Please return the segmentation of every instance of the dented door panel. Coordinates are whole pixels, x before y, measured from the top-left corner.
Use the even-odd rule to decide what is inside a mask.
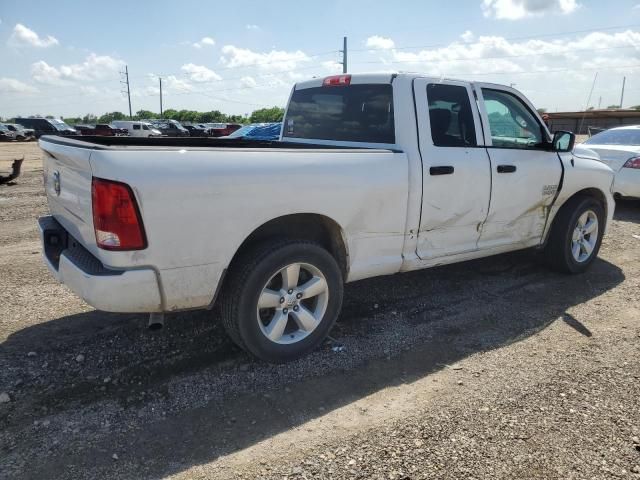
[[[417,79],[415,83],[415,95],[418,118],[418,136],[423,168],[423,191],[422,206],[418,236],[417,255],[424,260],[476,250],[480,233],[480,226],[488,214],[491,184],[491,177],[489,159],[485,148],[480,124],[480,120],[471,88],[468,83],[451,81],[435,81],[427,79]],[[434,137],[438,132],[433,129],[429,107],[442,110],[452,107],[445,102],[434,107],[433,95],[429,96],[428,89],[430,85],[459,87],[465,90],[474,125],[475,145],[443,146]],[[456,120],[452,120],[451,127],[442,133],[446,137],[452,137],[459,133]]]

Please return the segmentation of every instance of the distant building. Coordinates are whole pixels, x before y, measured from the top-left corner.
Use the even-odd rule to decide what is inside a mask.
[[[578,135],[585,135],[598,133],[600,131],[615,127],[626,125],[640,125],[640,110],[620,109],[607,109],[605,110],[593,110],[574,112],[566,112],[546,113],[544,116],[547,124],[552,132],[562,130],[571,131]]]

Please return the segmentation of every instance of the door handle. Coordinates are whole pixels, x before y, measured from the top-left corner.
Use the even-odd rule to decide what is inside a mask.
[[[454,172],[454,167],[452,166],[433,166],[435,167],[430,167],[429,171],[430,175],[444,175],[453,174]]]
[[[498,165],[497,168],[497,172],[500,173],[512,173],[516,171],[516,166],[514,165]]]

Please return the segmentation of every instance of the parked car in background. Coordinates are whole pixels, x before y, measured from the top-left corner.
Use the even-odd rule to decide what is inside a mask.
[[[224,123],[208,123],[204,124],[207,130],[208,136],[215,137],[223,137],[229,135],[242,127],[242,124]]]
[[[189,130],[184,127],[178,122],[175,120],[168,120],[156,119],[148,121],[150,124],[164,135],[174,137],[181,137],[190,136]]]
[[[26,128],[34,130],[35,137],[38,138],[43,135],[77,135],[79,132],[61,120],[57,119],[35,118],[16,118],[14,122]]]
[[[282,128],[282,124],[280,121],[276,123],[272,123],[257,127],[241,138],[248,140],[253,140],[272,141],[279,140]]]
[[[297,358],[320,345],[329,333],[341,309],[344,282],[426,268],[534,247],[542,251],[551,267],[566,273],[584,273],[596,258],[615,206],[611,190],[614,174],[605,164],[572,154],[575,136],[567,131],[550,135],[534,106],[518,91],[507,86],[409,74],[386,73],[319,77],[294,85],[286,111],[281,142],[258,142],[159,138],[155,147],[133,138],[79,140],[48,137],[42,139],[44,187],[51,215],[39,220],[44,260],[53,275],[97,309],[118,312],[163,312],[219,306],[223,325],[236,344],[266,361],[283,362]],[[508,123],[512,128],[493,128]]]
[[[161,131],[157,129],[151,124],[147,122],[139,121],[113,121],[111,125],[115,128],[119,129],[123,129],[128,132],[129,136],[136,137],[158,137],[162,136]]]
[[[191,137],[204,137],[208,136],[206,127],[202,125],[184,125],[184,127],[188,130]]]
[[[115,128],[110,125],[106,124],[98,124],[94,126],[80,125],[76,125],[75,128],[83,135],[106,136],[126,136],[129,134],[128,130],[121,128]]]
[[[93,131],[95,130],[95,127],[91,125],[86,125],[78,124],[74,126],[74,127],[79,134],[82,135],[94,135]]]
[[[596,152],[599,156],[601,161],[610,167],[615,173],[613,192],[618,197],[625,197],[640,198],[640,125],[613,128],[596,134],[583,143],[584,147]]]
[[[16,137],[15,132],[10,131],[5,124],[0,124],[0,141],[11,141],[16,139]]]
[[[24,128],[22,125],[10,123],[8,124],[4,124],[8,130],[15,133],[15,139],[19,141],[27,141],[35,139],[35,131],[32,129]]]

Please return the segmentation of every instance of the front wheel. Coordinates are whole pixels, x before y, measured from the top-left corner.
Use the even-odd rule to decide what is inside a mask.
[[[343,294],[343,278],[339,267],[332,255],[319,245],[311,242],[299,241],[282,242],[274,241],[244,253],[233,263],[222,294],[222,316],[225,327],[230,336],[238,345],[262,360],[275,363],[282,363],[303,356],[318,346],[328,334],[340,311]]]
[[[545,251],[549,263],[552,268],[567,273],[580,273],[585,271],[596,258],[601,245],[605,224],[605,216],[602,204],[594,198],[580,196],[571,199],[562,206],[555,219]]]

